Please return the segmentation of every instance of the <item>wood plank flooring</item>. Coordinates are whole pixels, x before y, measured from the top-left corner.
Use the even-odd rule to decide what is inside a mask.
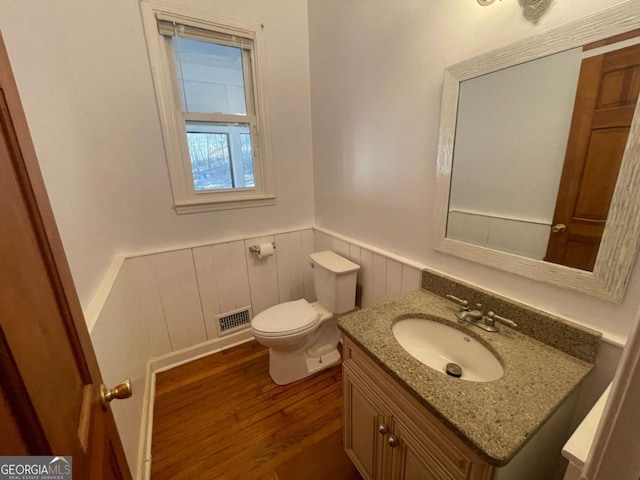
[[[157,375],[153,426],[151,480],[208,479],[294,480],[363,480],[344,452],[342,442],[342,389],[341,366],[334,367],[307,379],[284,386],[273,384],[268,373],[268,349],[253,341],[167,371]]]

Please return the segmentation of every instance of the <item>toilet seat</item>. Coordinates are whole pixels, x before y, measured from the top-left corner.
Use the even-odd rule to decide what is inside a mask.
[[[320,313],[310,304],[305,299],[301,299],[276,305],[267,309],[255,316],[251,322],[252,329],[263,336],[268,337],[286,336],[296,334],[312,328],[317,324],[320,319]]]

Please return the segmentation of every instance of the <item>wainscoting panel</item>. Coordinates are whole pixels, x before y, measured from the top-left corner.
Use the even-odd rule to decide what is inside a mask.
[[[372,301],[373,281],[373,253],[361,247],[360,252],[360,264],[359,279],[362,291],[361,298],[361,307],[366,308],[375,302]]]
[[[370,300],[372,304],[377,304],[385,301],[387,297],[386,296],[387,288],[386,290],[387,274],[387,258],[375,252],[372,255],[372,265],[371,288],[371,296]]]
[[[406,265],[402,265],[402,281],[401,294],[405,294],[417,288],[421,285],[421,270]]]
[[[349,258],[350,252],[350,247],[349,243],[341,239],[333,238],[332,241],[332,247],[334,252],[344,257],[345,258]]]
[[[279,235],[275,237],[277,247],[276,252],[277,275],[279,294],[279,303],[287,302],[296,299],[304,298],[304,284],[302,264],[302,244],[300,235],[296,232]]]
[[[361,253],[361,247],[356,245],[350,244],[349,249],[349,254],[348,258],[355,263],[359,265],[360,265]]]
[[[385,299],[391,299],[400,296],[402,292],[402,264],[392,259],[387,259],[386,276],[386,288]]]
[[[329,250],[333,251],[337,250],[338,239],[317,230],[314,230],[315,250],[316,252]],[[334,239],[336,244],[334,247]]]
[[[448,217],[447,230],[447,238],[475,244],[489,248],[513,253],[535,259],[542,259],[545,255],[551,227],[550,223],[546,221],[503,217],[498,215],[456,210],[451,210]]]
[[[147,301],[138,296],[136,281],[126,261],[121,267],[91,332],[91,339],[105,384],[111,388],[128,378],[132,384],[133,397],[124,401],[113,401],[111,406],[128,463],[135,474],[139,461],[139,445],[144,404],[143,393],[145,389],[146,365],[152,354],[160,355],[163,348],[166,352],[170,351],[167,330],[164,326],[159,329],[150,328],[143,314],[140,301]],[[164,338],[156,334],[164,332]]]
[[[291,232],[275,236],[276,250],[277,274],[279,293],[279,302],[281,303],[305,297],[304,285],[304,257],[302,237],[301,232]]]
[[[303,259],[302,258],[303,267],[304,297],[307,301],[312,302],[316,301],[315,290],[313,278],[313,270],[309,256],[314,251],[314,234],[312,229],[301,230],[302,243]]]
[[[316,229],[314,231],[316,251],[331,250],[360,265],[360,269],[357,280],[361,290],[361,307],[365,307],[390,300],[420,287],[421,277],[421,269],[386,255],[381,250],[373,251],[374,247],[367,248],[364,244],[352,243],[344,238],[340,238]]]
[[[260,259],[256,254],[249,254],[248,250],[250,246],[265,242],[275,242],[275,236],[269,236],[267,237],[259,237],[245,240],[245,250],[248,256],[247,259],[251,296],[253,309],[253,314],[255,315],[266,309],[279,303],[279,286],[278,281],[277,254],[278,246],[276,246],[276,255]]]
[[[169,331],[166,324],[161,297],[156,278],[155,269],[153,264],[154,260],[152,256],[145,256],[126,259],[120,271],[129,271],[132,279],[132,288],[134,295],[130,302],[129,310],[137,310],[145,328],[145,338],[149,346],[150,357],[163,355],[173,350],[169,336]],[[103,323],[112,317],[105,314],[104,309],[98,320]],[[121,280],[117,279],[112,290],[112,295]]]
[[[216,316],[221,313],[229,312],[251,304],[250,290],[244,241],[238,241],[195,248],[193,250],[193,258],[196,270],[199,294],[208,339],[217,338]]]
[[[191,249],[186,249],[154,255],[153,262],[165,319],[171,341],[172,351],[198,344],[207,340],[194,263]]]
[[[216,316],[251,304],[253,316],[273,305],[301,298],[314,302],[313,273],[308,256],[314,251],[332,250],[360,265],[359,280],[362,291],[361,305],[365,307],[391,299],[420,286],[420,270],[383,254],[312,229],[307,229],[273,235],[129,258],[124,263],[122,268],[130,270],[136,310],[143,321],[146,337],[152,356],[161,355],[217,338]],[[275,242],[276,250],[273,256],[260,259],[248,251],[249,247],[262,242]]]

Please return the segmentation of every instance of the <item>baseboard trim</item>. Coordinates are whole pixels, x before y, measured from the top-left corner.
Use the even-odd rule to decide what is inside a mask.
[[[151,358],[147,363],[145,387],[143,402],[142,423],[140,429],[140,434],[138,463],[135,478],[139,480],[150,480],[151,464],[151,448],[153,428],[153,415],[157,374],[166,371],[184,364],[222,351],[247,342],[254,339],[249,328],[241,331],[179,350],[162,356]]]

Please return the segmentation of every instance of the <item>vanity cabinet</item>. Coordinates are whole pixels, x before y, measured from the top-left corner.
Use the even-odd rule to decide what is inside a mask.
[[[366,480],[419,480],[489,480],[494,478],[495,468],[484,461],[450,431],[422,405],[407,392],[352,342],[346,337],[344,345],[343,381],[344,397],[344,448],[354,464]]]

